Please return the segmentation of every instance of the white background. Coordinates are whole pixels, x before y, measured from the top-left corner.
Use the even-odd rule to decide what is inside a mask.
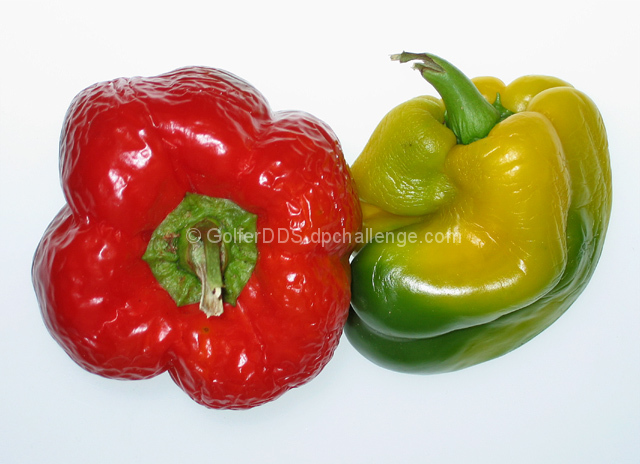
[[[0,220],[0,308],[0,463],[179,463],[190,462],[251,463],[636,463],[640,461],[640,420],[639,171],[639,36],[637,14],[630,1],[402,1],[279,1],[169,2],[3,1],[0,5]],[[316,379],[269,404],[247,411],[215,411],[195,404],[165,375],[145,382],[110,381],[84,372],[63,353],[44,328],[30,281],[31,257],[45,227],[64,203],[58,179],[58,138],[64,114],[73,96],[91,83],[122,76],[153,75],[186,65],[206,65],[226,69],[248,80],[267,96],[273,109],[303,109],[326,121],[340,137],[348,161],[353,162],[380,118],[393,106],[416,95],[433,92],[417,73],[388,59],[387,55],[404,50],[433,52],[453,62],[470,76],[495,75],[507,82],[520,75],[533,73],[557,75],[589,94],[600,107],[609,132],[615,195],[613,213],[604,253],[593,280],[581,297],[557,323],[524,347],[496,360],[456,373],[433,376],[402,375],[381,369],[359,356],[344,337],[332,361]]]

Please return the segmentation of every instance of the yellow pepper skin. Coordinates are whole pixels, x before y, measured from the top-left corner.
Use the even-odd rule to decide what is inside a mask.
[[[404,53],[395,57],[401,61],[419,60],[417,68],[444,98],[418,97],[393,108],[383,119],[351,169],[363,204],[364,226],[370,239],[352,260],[352,308],[345,332],[353,346],[376,364],[402,372],[433,373],[457,370],[498,357],[524,344],[554,322],[575,301],[591,278],[602,250],[611,209],[611,177],[607,139],[603,121],[593,101],[561,79],[544,76],[526,76],[506,85],[496,78],[484,77],[470,81],[449,63],[433,55]]]

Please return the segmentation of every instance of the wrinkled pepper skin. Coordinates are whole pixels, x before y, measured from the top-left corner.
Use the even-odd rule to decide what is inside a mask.
[[[168,371],[173,380],[195,401],[210,408],[244,409],[263,404],[312,379],[326,365],[338,344],[348,313],[350,297],[349,243],[341,240],[313,240],[316,232],[342,233],[357,231],[361,224],[360,206],[337,138],[328,126],[304,112],[272,112],[263,96],[247,82],[222,70],[192,66],[150,78],[125,78],[94,85],[80,93],[71,104],[64,123],[60,145],[62,187],[67,202],[46,231],[36,251],[32,271],[34,286],[47,329],[73,360],[89,372],[116,379],[147,379]],[[222,315],[207,317],[196,304],[178,306],[152,274],[150,267],[142,258],[155,229],[189,193],[228,200],[257,217],[257,262],[235,305],[225,303]]]
[[[526,76],[508,84],[488,76],[467,82],[480,99],[498,115],[487,133],[462,142],[460,135],[446,124],[453,116],[448,103],[451,82],[441,85],[441,72],[460,72],[439,57],[410,54],[409,59],[420,58],[433,61],[437,76],[432,83],[432,70],[417,67],[442,95],[444,101],[428,96],[415,98],[393,109],[381,122],[351,170],[363,203],[364,228],[386,236],[363,246],[353,260],[352,308],[345,332],[353,346],[366,357],[384,367],[401,372],[432,373],[454,371],[493,359],[521,346],[547,328],[569,308],[589,282],[601,254],[611,209],[612,191],[607,137],[601,116],[589,97],[561,80],[545,76]],[[468,116],[475,108],[456,103]]]

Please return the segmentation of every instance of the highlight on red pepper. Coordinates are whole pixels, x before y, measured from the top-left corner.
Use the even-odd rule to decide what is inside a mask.
[[[305,112],[273,112],[264,97],[245,81],[223,70],[192,66],[150,78],[123,78],[90,86],[74,99],[64,121],[60,149],[61,178],[66,204],[48,227],[35,253],[32,272],[34,286],[46,327],[71,358],[86,370],[113,379],[145,379],[167,372],[194,401],[211,408],[243,409],[263,404],[312,379],[328,362],[337,346],[348,314],[350,295],[349,241],[341,239],[360,230],[361,208],[337,137],[327,125]]]
[[[612,193],[608,143],[602,118],[591,98],[560,79],[548,76],[524,76],[507,85],[493,76],[471,80],[444,59],[428,54],[401,53],[392,59],[412,63],[443,99],[422,95],[399,105],[384,117],[351,169],[361,198],[366,236],[385,238],[364,244],[353,260],[352,310],[345,331],[350,342],[368,359],[392,370],[415,373],[434,373],[458,370],[498,357],[526,343],[558,319],[576,300],[590,280],[602,251],[611,210]]]

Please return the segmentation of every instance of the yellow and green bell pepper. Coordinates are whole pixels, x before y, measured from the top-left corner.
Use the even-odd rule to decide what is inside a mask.
[[[601,115],[591,99],[562,80],[546,76],[524,76],[507,85],[495,77],[486,77],[470,80],[449,62],[430,54],[404,53],[391,57],[401,62],[412,62],[443,99],[421,95],[394,108],[383,118],[351,170],[359,192],[369,240],[352,260],[352,307],[345,333],[352,344],[363,355],[381,366],[402,372],[427,373],[454,371],[498,357],[524,344],[552,324],[575,301],[589,281],[600,257],[611,210],[612,189],[607,137]]]

